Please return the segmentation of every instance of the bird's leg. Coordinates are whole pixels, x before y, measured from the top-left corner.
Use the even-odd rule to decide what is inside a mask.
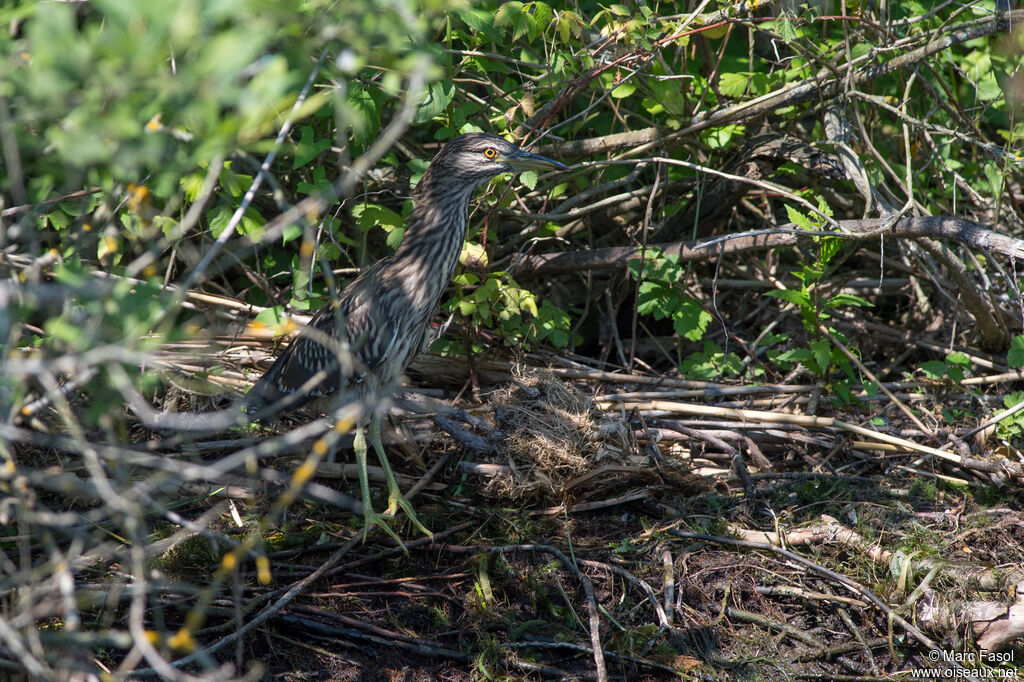
[[[371,442],[378,455],[381,466],[384,470],[389,490],[389,505],[384,514],[393,516],[400,507],[416,527],[423,533],[429,537],[433,536],[432,532],[423,525],[418,518],[411,504],[402,493],[397,483],[385,453],[381,438],[379,417],[375,416],[370,420],[369,429]]]
[[[359,475],[363,506],[364,521],[363,540],[365,542],[370,524],[375,524],[395,540],[404,551],[408,552],[398,535],[390,528],[388,521],[391,517],[386,514],[379,514],[373,511],[368,479],[367,464],[367,449],[363,424],[356,424],[353,447],[356,457]],[[379,442],[379,428],[377,438]]]

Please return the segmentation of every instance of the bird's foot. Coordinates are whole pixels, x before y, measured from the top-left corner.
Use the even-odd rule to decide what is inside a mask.
[[[391,528],[390,523],[394,518],[394,514],[390,513],[380,513],[374,512],[368,500],[364,502],[364,515],[363,542],[365,543],[371,525],[375,525],[394,540],[407,556],[409,552],[405,545],[395,531]]]
[[[399,508],[403,511],[410,521],[426,536],[432,538],[433,534],[418,518],[411,503],[401,492],[396,485],[389,489],[389,505],[384,514],[389,515],[393,518]]]
[[[380,425],[378,419],[372,419],[369,424],[370,440],[377,454],[387,482],[389,494],[389,504],[384,514],[377,514],[372,511],[366,469],[366,446],[361,429],[357,430],[354,446],[360,468],[361,486],[363,496],[365,524],[364,529],[364,537],[371,523],[378,525],[402,547],[403,551],[408,552],[404,544],[386,522],[393,519],[400,508],[419,530],[429,537],[434,536],[418,518],[411,504],[401,491],[386,456],[380,436]]]

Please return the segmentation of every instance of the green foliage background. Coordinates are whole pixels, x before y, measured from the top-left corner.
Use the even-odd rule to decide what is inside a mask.
[[[729,21],[738,9],[724,5],[697,18],[661,5],[429,2],[137,2],[104,0],[88,3],[7,3],[0,11],[4,26],[0,111],[5,153],[3,242],[25,276],[40,284],[57,276],[80,301],[43,321],[51,350],[95,348],[105,343],[134,344],[151,332],[177,335],[181,294],[165,287],[186,281],[273,308],[260,318],[274,321],[285,303],[300,311],[324,302],[323,266],[359,266],[395,248],[411,205],[407,193],[424,169],[430,153],[390,148],[375,165],[386,173],[368,176],[342,206],[264,233],[266,223],[309,196],[332,199],[351,160],[363,155],[400,110],[414,73],[425,76],[425,90],[406,136],[420,148],[474,129],[536,138],[529,125],[552,128],[546,142],[593,138],[636,129],[695,130],[660,152],[673,160],[719,164],[749,135],[748,122],[701,123],[712,114],[789,87],[846,58],[842,29],[821,5],[783,10],[750,24],[787,50],[781,61]],[[870,97],[900,105],[906,118],[926,120],[931,129],[975,127],[967,136],[933,136],[926,141],[936,172],[923,173],[912,190],[924,209],[941,215],[970,201],[957,194],[957,178],[970,178],[979,211],[985,198],[1002,207],[1024,129],[1005,99],[1015,79],[1020,44],[981,38],[940,53],[928,70],[916,74],[919,89],[960,99],[941,109],[905,95],[902,71],[872,81]],[[612,165],[558,178],[530,193],[538,179],[529,173],[515,192],[503,178],[482,198],[468,240],[478,246],[499,240],[489,274],[465,272],[445,306],[473,329],[490,329],[508,345],[579,344],[583,302],[530,292],[505,271],[509,255],[532,237],[564,239],[565,222],[523,221],[515,194],[571,206],[580,191],[628,178],[629,165]],[[700,343],[712,318],[682,283],[683,270],[653,253],[640,280],[638,310],[653,321],[670,320],[678,337]],[[875,140],[878,161],[865,164],[870,181],[883,186],[906,174],[897,121],[862,100],[863,113],[893,133]],[[229,224],[263,159],[273,149],[272,182],[245,211],[225,252],[194,282],[189,273]],[[823,137],[812,101],[771,111],[772,127],[799,125],[812,137]],[[906,2],[889,19],[919,33],[941,27],[946,17]],[[591,246],[637,242],[638,225],[586,237]],[[35,347],[45,340],[9,322],[2,331],[14,346]],[[690,166],[666,166],[663,181],[690,183],[701,178]],[[847,57],[883,63],[888,57],[859,41]],[[659,196],[651,222],[669,218],[681,205]],[[11,320],[40,314],[30,288]],[[105,288],[100,272],[146,284]],[[995,6],[979,1],[963,18],[985,17]],[[85,281],[103,290],[101,307],[91,304]],[[300,100],[301,89],[322,59],[312,91]],[[24,269],[51,250],[55,264]],[[293,127],[280,146],[273,141],[287,120]],[[780,201],[772,210],[792,218],[793,208]],[[442,348],[464,351],[463,341],[450,338]],[[815,320],[814,305],[804,309],[805,324]],[[317,248],[298,250],[300,236]],[[993,154],[984,138],[1006,152]]]
[[[860,409],[879,390],[839,346],[875,367],[963,394],[959,407],[936,410],[949,425],[976,412],[979,419],[1021,402],[1020,392],[995,397],[967,382],[983,371],[1024,366],[1019,276],[994,254],[887,240],[866,256],[833,233],[836,221],[887,217],[885,205],[912,216],[962,216],[1015,239],[1022,238],[1024,32],[1002,29],[994,0],[962,4],[879,3],[840,3],[510,2],[458,0],[206,0],[47,2],[17,0],[0,5],[0,453],[7,476],[19,468],[16,446],[44,453],[77,451],[97,472],[102,452],[118,486],[111,505],[139,489],[131,477],[154,430],[139,427],[145,409],[207,410],[206,393],[239,393],[255,373],[254,363],[226,353],[251,319],[283,332],[281,312],[314,310],[359,270],[397,247],[411,206],[411,192],[439,144],[462,132],[492,131],[579,166],[564,174],[497,178],[474,202],[462,265],[441,306],[456,321],[434,349],[453,356],[497,350],[508,355],[542,349],[611,369],[643,367],[653,377],[781,384],[803,376],[841,409]],[[781,131],[838,157],[844,144],[862,164],[862,185],[785,163],[715,220],[719,233],[787,226],[809,234],[799,247],[723,255],[710,273],[648,239],[700,197],[747,143],[766,130]],[[171,514],[141,497],[89,520],[91,547],[108,542],[107,532],[137,548],[150,534],[145,513]],[[961,294],[968,285],[986,293],[1005,332],[988,355],[967,353],[983,344]],[[594,266],[530,277],[515,258],[561,252],[608,257]],[[892,361],[894,347],[935,322],[950,330],[943,342]],[[856,274],[874,282],[907,281],[897,295],[845,293]],[[187,653],[191,623],[174,637],[156,638],[166,658]],[[46,600],[32,618],[68,624],[61,608]],[[1000,426],[999,436],[1020,445],[1024,424],[1019,417]],[[753,292],[719,297],[720,271]],[[116,667],[118,654],[105,642],[82,645]],[[129,626],[97,615],[113,641]],[[13,571],[2,585],[11,590],[33,582]],[[697,222],[672,240],[708,236]],[[155,464],[148,491],[161,491],[163,470]],[[58,496],[57,484],[40,475],[38,488]],[[827,121],[835,112],[846,133],[834,136]],[[910,334],[879,343],[880,329]],[[215,592],[230,569],[211,570]],[[258,191],[251,192],[264,162],[269,170]],[[23,515],[36,502],[18,498]]]

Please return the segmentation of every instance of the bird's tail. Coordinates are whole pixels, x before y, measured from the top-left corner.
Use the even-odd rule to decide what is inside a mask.
[[[251,421],[257,422],[272,416],[270,408],[281,402],[285,395],[277,388],[276,375],[276,367],[272,367],[270,371],[264,374],[245,395],[242,401],[242,410],[247,414]]]

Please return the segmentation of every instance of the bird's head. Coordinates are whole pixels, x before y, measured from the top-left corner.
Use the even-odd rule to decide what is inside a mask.
[[[525,151],[497,136],[484,133],[467,133],[455,138],[447,143],[435,157],[431,164],[432,172],[475,188],[485,183],[497,175],[508,172],[517,173],[529,170],[565,170],[567,166],[552,159]]]

